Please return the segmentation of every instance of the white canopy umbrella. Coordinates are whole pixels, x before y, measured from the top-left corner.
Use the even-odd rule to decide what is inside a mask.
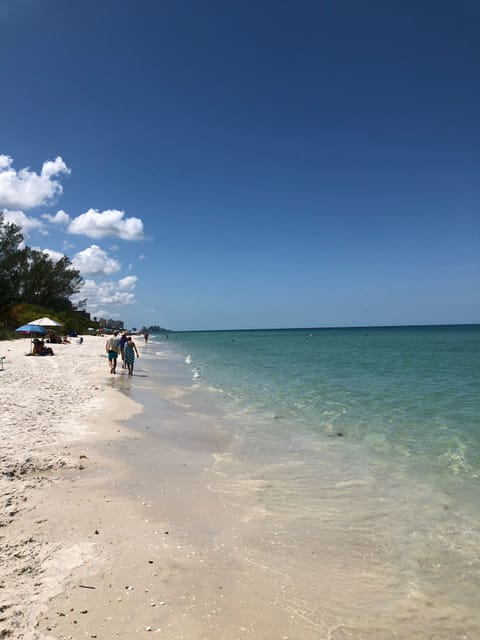
[[[63,326],[62,323],[55,321],[48,317],[43,317],[30,322],[28,324],[44,327],[56,327]]]

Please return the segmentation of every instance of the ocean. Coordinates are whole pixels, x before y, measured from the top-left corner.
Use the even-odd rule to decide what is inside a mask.
[[[239,510],[238,527],[228,542],[245,563],[275,583],[278,600],[283,600],[304,631],[288,637],[345,639],[428,638],[443,639],[480,638],[480,325],[180,332],[152,335],[144,350],[151,389],[168,381],[173,399],[190,411],[211,417],[212,428],[228,428],[231,438],[229,446],[214,456],[207,474],[209,487],[228,506]]]

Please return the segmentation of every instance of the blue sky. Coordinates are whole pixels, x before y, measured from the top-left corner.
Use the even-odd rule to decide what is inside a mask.
[[[128,327],[158,324],[175,330],[480,322],[480,5],[476,0],[442,1],[333,1],[122,1],[0,0],[0,206],[7,218],[22,225],[28,244],[56,255],[65,251],[84,276],[88,310],[94,315],[121,318]]]

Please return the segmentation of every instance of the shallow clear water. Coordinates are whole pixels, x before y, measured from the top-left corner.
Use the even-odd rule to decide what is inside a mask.
[[[234,435],[232,448],[218,456],[208,476],[211,488],[242,514],[235,535],[237,554],[278,582],[279,597],[291,602],[296,615],[309,622],[313,635],[323,632],[332,638],[384,638],[403,630],[399,637],[480,638],[479,600],[480,586],[480,366],[480,326],[428,327],[178,333],[152,337],[150,365],[159,372],[166,361],[180,400],[191,410],[209,414],[227,423]],[[345,597],[351,606],[345,614]]]
[[[175,335],[175,348],[188,357],[196,380],[221,390],[251,410],[266,411],[288,423],[288,429],[307,432],[311,438],[338,432],[353,440],[366,442],[390,455],[421,458],[442,468],[474,478],[480,479],[480,434],[479,411],[480,373],[480,329],[474,326],[454,327],[216,332],[181,333]]]

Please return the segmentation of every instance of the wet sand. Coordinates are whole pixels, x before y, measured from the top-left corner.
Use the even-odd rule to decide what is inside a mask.
[[[215,455],[229,447],[230,437],[228,430],[211,424],[211,417],[189,412],[163,398],[160,418],[155,407],[145,405],[145,412],[130,419],[130,435],[98,446],[102,467],[93,466],[84,473],[82,484],[71,485],[69,499],[74,511],[79,509],[82,516],[71,524],[71,537],[95,543],[97,553],[73,571],[62,593],[52,600],[48,610],[40,616],[41,637],[64,638],[128,638],[162,634],[169,638],[279,638],[279,621],[285,629],[291,624],[292,614],[281,601],[275,602],[276,587],[259,567],[246,563],[238,548],[242,544],[238,534],[238,523],[247,517],[251,504],[225,502],[209,486]],[[56,486],[48,498],[55,503]]]

